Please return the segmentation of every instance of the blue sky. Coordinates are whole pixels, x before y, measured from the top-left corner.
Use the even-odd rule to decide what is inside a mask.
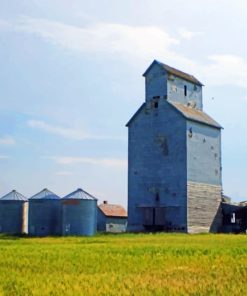
[[[46,187],[62,196],[80,187],[95,195],[101,201],[105,199],[127,205],[127,129],[124,125],[144,100],[144,81],[142,74],[152,61],[156,59],[194,75],[205,84],[204,91],[204,109],[224,127],[222,140],[223,162],[223,184],[225,194],[232,196],[234,201],[247,199],[246,177],[247,173],[247,121],[246,117],[247,103],[247,4],[243,1],[213,0],[201,1],[127,0],[123,1],[109,0],[94,1],[72,0],[12,0],[6,1],[0,0],[0,163],[1,170],[0,193],[2,195],[15,188],[27,197]]]

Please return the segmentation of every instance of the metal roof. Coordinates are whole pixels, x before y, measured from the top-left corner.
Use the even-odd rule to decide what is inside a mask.
[[[240,205],[243,206],[247,206],[247,201],[243,201],[239,202]]]
[[[127,218],[127,212],[121,205],[117,205],[113,204],[103,203],[98,206],[100,210],[104,213],[105,216],[110,217],[116,217]]]
[[[170,102],[169,100],[169,104],[170,104],[174,107],[186,118],[190,120],[199,122],[218,128],[222,128],[220,124],[218,123],[212,118],[204,112],[200,110],[190,107],[184,105],[180,103]]]
[[[168,73],[178,77],[183,78],[183,79],[198,85],[201,86],[203,86],[203,84],[196,78],[194,76],[179,70],[175,68],[169,66],[156,60],[153,61],[153,62],[148,68],[143,75],[144,77],[147,74],[154,64],[156,64],[160,66],[168,72]]]
[[[0,201],[28,201],[28,198],[27,198],[15,190],[12,190],[12,191],[0,198]]]
[[[69,194],[62,198],[65,199],[73,199],[90,200],[97,200],[97,198],[96,198],[82,189],[80,188],[78,188],[78,189]]]
[[[224,202],[221,203],[221,209],[222,207],[223,214],[229,214],[235,211],[239,211],[241,208],[241,206],[237,204],[230,203]]]
[[[56,200],[60,199],[60,197],[46,188],[44,189],[38,193],[32,196],[30,199],[35,199],[35,200],[39,199],[52,200]]]

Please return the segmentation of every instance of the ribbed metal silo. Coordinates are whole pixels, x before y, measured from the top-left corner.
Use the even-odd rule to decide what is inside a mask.
[[[40,236],[57,235],[61,234],[61,198],[52,192],[47,189],[45,189],[40,192],[36,194],[29,199],[29,214],[28,233],[31,235]]]
[[[97,199],[88,193],[81,189],[79,189],[66,196],[62,199],[62,218],[63,216],[62,231],[63,235],[80,235],[91,236],[96,233],[97,217]]]
[[[28,200],[26,197],[19,193],[15,190],[14,190],[0,198],[0,232],[4,233],[15,234],[27,233],[27,218]]]

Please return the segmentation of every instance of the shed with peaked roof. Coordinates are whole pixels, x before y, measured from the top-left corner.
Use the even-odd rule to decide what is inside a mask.
[[[238,203],[222,202],[221,207],[223,216],[222,227],[221,231],[224,233],[246,233],[247,229],[247,206],[242,202]]]
[[[96,198],[82,189],[80,188],[65,196],[62,200],[62,235],[80,235],[91,236],[96,233],[97,217],[97,213],[96,209],[97,205],[97,198]]]
[[[27,198],[15,190],[12,190],[12,191],[0,198],[0,232],[5,233],[13,234],[17,234],[26,233],[27,231],[27,218],[28,200]]]
[[[57,195],[46,188],[41,191],[33,196],[29,200],[29,224],[28,231],[30,235],[41,236],[57,235],[61,234],[61,198]]]
[[[103,232],[109,232],[116,233],[125,232],[127,227],[127,212],[123,206],[114,204],[110,204],[106,201],[103,202],[103,203],[98,206],[97,230]]]

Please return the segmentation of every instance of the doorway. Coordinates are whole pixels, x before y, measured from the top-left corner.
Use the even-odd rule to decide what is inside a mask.
[[[165,208],[163,207],[144,207],[146,208],[142,208],[143,216],[143,224],[144,228],[148,231],[160,231],[164,229],[165,227],[166,222],[165,219]]]

